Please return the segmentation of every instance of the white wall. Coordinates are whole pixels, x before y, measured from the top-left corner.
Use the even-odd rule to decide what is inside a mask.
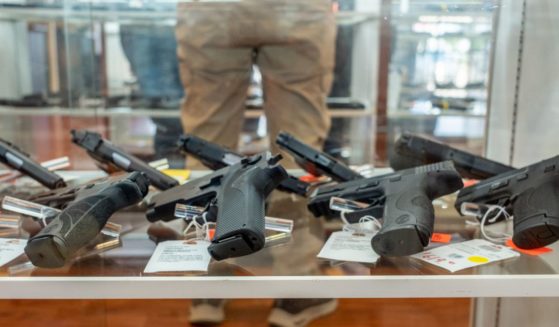
[[[520,84],[519,88],[518,109],[513,157],[513,163],[518,166],[526,165],[559,154],[559,0],[539,0],[537,1],[527,1],[524,41]],[[557,326],[559,321],[559,299],[503,299],[501,303],[500,326]]]
[[[513,114],[514,108],[522,2],[518,0],[503,0],[498,30],[491,89],[491,94],[487,154],[491,158],[508,163],[512,152],[512,165],[521,166],[559,154],[559,1],[549,0],[527,1],[526,17],[518,98],[518,108],[515,123]],[[510,146],[514,135],[514,146]],[[516,129],[513,136],[513,125]]]
[[[513,123],[512,114],[514,106],[518,56],[522,1],[514,0],[502,0],[502,5],[499,9],[498,19],[494,27],[494,39],[493,48],[492,71],[490,75],[489,108],[487,142],[487,156],[492,159],[509,164],[509,159],[511,147],[509,142],[512,138],[512,127]]]
[[[519,108],[517,117],[516,138],[513,154],[513,161],[516,165],[521,166],[559,154],[559,0],[539,0],[537,1],[527,1],[526,20],[523,56],[522,60],[521,81],[519,91]]]
[[[526,15],[522,53],[516,119],[514,117],[515,89],[516,83],[522,0],[502,0],[501,4],[491,88],[490,113],[488,127],[487,155],[491,158],[508,163],[512,156],[512,164],[520,167],[559,154],[559,0],[527,0]],[[476,301],[475,326],[517,327],[534,326],[559,326],[559,299],[555,298],[503,299],[483,299]],[[553,263],[556,268],[559,257],[555,254]],[[514,135],[514,147],[510,146]],[[516,129],[513,136],[513,123]]]

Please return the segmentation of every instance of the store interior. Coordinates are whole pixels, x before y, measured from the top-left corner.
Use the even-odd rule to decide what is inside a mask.
[[[511,167],[522,167],[557,155],[559,111],[559,81],[555,61],[559,53],[559,2],[516,0],[332,0],[336,28],[333,80],[326,99],[331,125],[321,151],[367,177],[392,172],[391,159],[395,154],[397,141],[405,133],[412,133]],[[190,326],[190,309],[199,298],[226,298],[224,326],[268,326],[267,318],[275,300],[285,294],[298,298],[334,298],[335,291],[340,294],[336,311],[309,324],[313,326],[521,326],[529,321],[535,326],[556,326],[558,293],[539,297],[552,291],[534,287],[534,295],[510,294],[504,285],[514,287],[517,276],[556,278],[559,267],[558,244],[549,245],[554,252],[538,256],[527,256],[452,273],[408,257],[381,259],[372,265],[319,259],[316,255],[329,235],[344,227],[339,219],[312,219],[301,227],[307,234],[293,233],[288,241],[270,242],[260,252],[211,265],[207,274],[173,273],[154,275],[162,279],[184,277],[237,278],[294,280],[302,283],[301,292],[282,290],[282,283],[251,290],[212,288],[188,279],[184,293],[173,290],[174,284],[161,284],[150,280],[144,291],[115,284],[110,278],[145,278],[144,269],[156,247],[152,222],[140,210],[126,210],[110,218],[120,229],[117,243],[108,240],[59,269],[31,269],[25,256],[0,269],[0,282],[7,292],[0,300],[0,326],[158,326]],[[92,130],[120,149],[150,164],[164,159],[169,169],[184,170],[190,162],[178,149],[177,141],[184,132],[181,118],[189,119],[181,109],[190,92],[183,84],[177,48],[181,1],[127,0],[115,1],[79,0],[0,0],[0,100],[0,139],[8,140],[40,163],[66,156],[69,164],[63,176],[74,181],[103,176],[98,163],[72,139],[71,130]],[[246,97],[242,132],[235,152],[244,157],[269,151],[275,140],[268,134],[266,77],[256,63],[252,65]],[[483,238],[482,232],[456,211],[452,191],[434,202],[434,231],[460,241]],[[298,207],[306,208],[308,199],[291,197],[291,205],[278,196],[275,217],[291,219]],[[497,276],[511,277],[510,285],[503,282],[493,294],[467,285],[478,277],[481,283]],[[390,284],[373,284],[387,276],[409,279],[409,294],[403,284],[393,291]],[[98,294],[88,285],[71,286],[82,277],[108,284]],[[445,288],[428,290],[430,277],[459,281]],[[44,277],[61,279],[35,293],[32,284]],[[326,290],[303,283],[312,276],[318,276]],[[362,277],[363,291],[358,284],[335,284],[336,277],[352,281]],[[21,290],[9,283],[11,277],[27,282]],[[25,187],[30,181],[19,179],[8,184],[13,187]],[[288,169],[289,174],[305,175],[302,169]],[[194,169],[191,178],[206,174]],[[12,168],[0,166],[4,172]]]
[[[157,128],[180,132],[180,126],[165,126],[166,119],[179,117],[179,105],[183,92],[176,61],[176,42],[174,38],[175,10],[173,5],[142,6],[142,1],[114,1],[48,1],[49,4],[28,6],[6,5],[2,8],[2,39],[13,46],[3,57],[3,65],[9,69],[0,81],[2,113],[14,119],[3,127],[4,137],[22,145],[41,160],[64,155],[73,155],[71,149],[60,148],[61,138],[55,131],[98,123],[97,129],[124,148],[150,159],[157,159],[153,141]],[[388,152],[397,136],[404,131],[423,133],[477,154],[484,153],[485,128],[494,13],[489,1],[454,1],[443,4],[429,1],[391,1],[383,7],[373,1],[339,0],[334,80],[328,99],[333,125],[326,151],[352,164],[374,163],[386,167]],[[255,153],[266,147],[265,120],[262,115],[262,79],[258,67],[254,65],[253,81],[247,95],[247,120],[240,146],[242,153]],[[71,159],[77,169],[91,168],[87,161]],[[143,75],[153,76],[154,82],[140,84]],[[39,135],[39,126],[53,127],[44,135]],[[133,66],[151,65],[143,71],[134,73]]]

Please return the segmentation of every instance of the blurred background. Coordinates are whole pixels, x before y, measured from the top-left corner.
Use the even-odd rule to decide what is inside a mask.
[[[172,1],[138,0],[116,1],[80,1],[76,0],[12,1],[2,0],[0,4],[0,39],[5,46],[0,57],[0,108],[2,136],[20,145],[41,160],[68,155],[76,169],[91,169],[93,164],[68,142],[68,130],[72,128],[94,128],[127,150],[149,160],[165,157],[179,166],[182,159],[173,153],[172,144],[182,130],[178,119],[180,102],[184,95],[178,72],[174,31],[176,6]],[[485,153],[489,85],[496,20],[499,14],[498,4],[491,0],[463,0],[441,1],[411,0],[338,0],[335,79],[327,102],[334,122],[324,150],[351,164],[371,163],[381,167],[386,165],[392,143],[402,131],[424,133],[477,154]],[[261,111],[263,94],[260,73],[255,66],[251,88],[247,93],[245,129],[239,145],[242,152],[249,154],[265,149],[269,141],[266,136],[266,120]]]

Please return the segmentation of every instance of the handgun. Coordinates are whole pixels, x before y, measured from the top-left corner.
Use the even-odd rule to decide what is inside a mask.
[[[97,184],[105,182],[109,180],[119,180],[126,174],[122,173],[119,173],[111,176],[92,180],[80,185],[75,185],[30,195],[25,198],[25,200],[49,207],[61,210],[66,208],[71,203],[90,193],[89,190]]]
[[[276,139],[276,143],[283,149],[292,155],[297,163],[305,170],[311,174],[317,176],[327,175],[337,182],[343,182],[365,178],[347,166],[343,163],[323,152],[316,150],[300,141],[293,136],[285,132],[280,132]]]
[[[180,150],[195,157],[207,167],[213,170],[217,170],[234,164],[240,162],[244,157],[242,155],[213,143],[212,143],[190,134],[185,134],[179,139],[178,144]],[[281,182],[278,187],[278,190],[303,196],[306,196],[311,185],[289,174],[288,178]]]
[[[399,170],[411,168],[418,166],[449,160],[453,161],[458,172],[465,178],[481,180],[507,172],[516,169],[492,160],[463,151],[434,140],[410,133],[403,133],[395,143],[394,150],[389,159],[390,165],[394,170]]]
[[[267,197],[287,176],[285,169],[277,163],[281,160],[281,155],[273,156],[268,152],[254,156],[243,158],[240,162],[216,171],[203,177],[192,180],[182,185],[155,195],[151,200],[146,214],[149,221],[153,222],[158,220],[169,221],[175,219],[175,208],[177,204],[181,204],[202,207],[208,221],[216,221],[215,235],[208,249],[212,257],[217,260],[247,255],[258,251],[264,246],[265,238],[265,201]]]
[[[514,216],[513,223],[513,241],[519,248],[530,249],[542,247],[552,243],[559,239],[559,155],[552,158],[538,162],[528,166],[498,175],[463,189],[459,193],[455,205],[456,209],[462,214],[460,209],[464,203],[469,203],[502,206],[509,214]]]
[[[65,187],[66,185],[62,177],[50,171],[34,160],[26,153],[19,149],[18,147],[7,141],[0,139],[0,161],[9,166],[32,178],[43,185],[50,189]]]
[[[420,252],[428,245],[433,231],[434,223],[434,211],[431,200],[456,191],[463,187],[462,178],[455,169],[451,160],[439,163],[422,166],[385,175],[319,187],[311,195],[308,205],[309,210],[317,217],[324,215],[333,216],[337,214],[330,207],[330,198],[335,197],[368,203],[369,207],[360,212],[360,216],[370,215],[376,218],[383,218],[382,229],[372,238],[372,246],[376,253],[383,256],[404,256]]]
[[[149,182],[146,176],[139,172],[134,172],[118,180],[108,180],[95,184],[90,184],[82,189],[77,198],[71,202],[44,228],[36,235],[30,238],[25,248],[25,252],[30,260],[36,267],[53,268],[62,267],[75,253],[94,239],[106,224],[108,220],[116,211],[140,202],[148,192]]]
[[[137,171],[145,174],[149,180],[151,185],[161,190],[166,190],[176,186],[180,183],[171,177],[164,174],[146,163],[140,159],[127,153],[118,147],[106,140],[102,138],[100,134],[94,132],[83,130],[71,130],[72,142],[85,149],[92,158],[101,163],[110,164],[117,167],[122,170],[129,172]]]

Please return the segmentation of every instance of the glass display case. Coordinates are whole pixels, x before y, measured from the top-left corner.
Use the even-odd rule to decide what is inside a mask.
[[[107,132],[113,141],[148,157],[169,156],[169,152],[154,146],[153,137],[165,139],[165,132],[172,138],[180,134],[178,122],[180,100],[184,94],[179,76],[174,27],[176,20],[176,4],[172,2],[163,3],[156,1],[54,1],[48,3],[9,5],[2,6],[3,25],[20,33],[21,38],[7,41],[15,43],[22,38],[29,40],[22,50],[24,54],[7,56],[6,63],[20,71],[17,91],[6,90],[5,112],[17,115],[24,112],[38,117],[36,108],[40,107],[42,116],[89,117],[108,118]],[[372,127],[373,106],[376,75],[376,46],[374,42],[378,23],[378,4],[346,0],[339,3],[334,79],[327,103],[335,124],[325,148],[332,154],[357,165],[371,161],[373,136],[365,139],[360,136]],[[245,135],[240,142],[242,152],[254,153],[266,146],[265,124],[262,114],[263,95],[261,74],[255,65],[251,84],[247,94]]]
[[[487,100],[492,50],[494,22],[497,5],[492,1],[448,1],[443,3],[415,1],[391,1],[391,38],[390,62],[388,67],[386,132],[387,136],[387,152],[376,153],[386,158],[399,134],[406,131],[431,135],[440,140],[478,154],[484,154],[485,127],[488,110]]]
[[[472,311],[470,326],[516,326],[512,318],[522,306],[531,317],[556,304],[559,293],[559,244],[551,241],[535,252],[525,252],[511,241],[523,219],[542,219],[544,226],[530,234],[538,240],[559,238],[554,205],[558,193],[555,184],[558,109],[554,60],[559,52],[557,30],[559,6],[553,0],[463,0],[441,1],[409,0],[262,0],[186,1],[0,0],[0,40],[4,46],[0,59],[0,150],[5,166],[0,172],[0,257],[19,254],[0,267],[0,299],[199,299],[466,298],[459,309]],[[66,258],[67,239],[40,245],[55,251],[64,262],[60,267],[40,267],[44,252],[34,257],[22,249],[38,233],[61,233],[52,222],[85,197],[110,193],[102,207],[111,214],[78,231],[93,238]],[[25,152],[63,179],[69,191],[49,190],[27,176],[25,155],[18,159],[16,151]],[[152,259],[171,253],[180,261],[208,260],[206,269],[149,270]],[[177,248],[210,244],[231,244],[224,260],[210,250],[188,257],[161,248],[165,241],[177,241]],[[185,131],[227,147],[214,164],[199,154],[216,150],[210,143],[186,151]],[[302,154],[275,143],[280,130],[299,135],[309,146]],[[334,259],[322,253],[330,247],[372,254],[371,262]],[[453,247],[474,240],[487,240],[476,250],[500,253],[494,256],[471,253],[466,257]],[[469,259],[469,266],[453,272],[436,264]],[[485,193],[473,209],[460,201],[471,193]],[[239,234],[226,235],[220,227],[239,222],[228,217],[240,217]],[[282,151],[284,169],[263,151]],[[89,202],[86,210],[67,214],[74,226],[84,212],[94,212]],[[390,227],[399,231],[382,245],[377,241]],[[148,189],[132,171],[145,171],[152,186]],[[340,233],[349,233],[350,243],[329,244]],[[105,139],[77,134],[71,130],[90,130]],[[229,181],[250,170],[260,171],[240,181]],[[555,313],[537,318],[535,324],[546,325]],[[445,258],[434,259],[445,246],[450,246]],[[119,183],[135,184],[119,194]],[[157,174],[168,187],[156,186]],[[240,136],[228,132],[239,125]],[[130,201],[112,203],[120,195]],[[200,168],[193,157],[212,169]],[[405,137],[418,137],[418,146]],[[266,180],[264,187],[252,179]],[[524,170],[514,169],[540,163]]]

